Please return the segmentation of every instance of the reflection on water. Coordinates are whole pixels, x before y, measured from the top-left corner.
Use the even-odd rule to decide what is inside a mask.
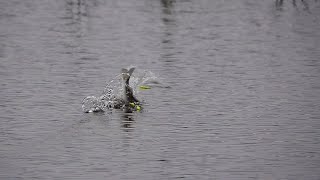
[[[161,0],[162,10],[161,19],[164,26],[163,29],[162,38],[161,42],[162,42],[161,46],[162,50],[161,54],[160,61],[162,61],[170,73],[175,73],[174,66],[172,66],[172,62],[174,64],[178,63],[178,57],[177,57],[179,50],[179,46],[175,41],[178,31],[178,26],[175,18],[174,7],[175,1],[173,0]]]
[[[291,0],[291,4],[292,2],[293,8],[294,6],[297,10],[299,8],[300,4],[303,6],[303,9],[309,12],[311,11],[309,11],[310,7],[309,9],[309,4],[307,0],[298,0],[299,3],[297,3],[297,0]],[[282,10],[284,5],[285,0],[284,2],[284,0],[276,0],[275,3],[276,6],[278,10]],[[289,1],[285,1],[288,3],[290,0]],[[314,0],[316,1],[318,0]]]
[[[166,14],[172,14],[172,9],[174,5],[175,1],[176,0],[161,0],[161,3],[163,7],[163,12]]]
[[[176,26],[175,18],[173,12],[174,5],[172,0],[161,0],[162,6],[163,4],[162,12],[163,14],[161,19],[164,25],[164,38],[162,41],[162,42],[164,45],[164,50],[169,50],[175,48],[173,40],[174,38],[174,32],[177,25]],[[167,53],[167,55],[170,54],[172,53]]]
[[[122,122],[121,123],[124,131],[128,131],[126,132],[133,130],[134,126],[133,127],[134,119],[134,115],[131,109],[127,108],[126,109],[125,108],[121,114],[121,118]]]
[[[70,43],[72,42],[73,44],[68,45],[74,49],[76,49],[80,47],[82,42],[81,38],[83,38],[86,34],[88,30],[89,19],[88,16],[88,10],[89,8],[86,0],[67,0],[65,6],[65,14],[60,18],[65,22],[64,27],[67,28],[63,31],[65,32],[69,32],[74,39],[75,37],[74,41],[69,41]],[[73,52],[71,53],[75,53],[77,52]]]

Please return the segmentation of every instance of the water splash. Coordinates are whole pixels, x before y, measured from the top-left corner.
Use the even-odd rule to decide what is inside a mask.
[[[123,108],[125,103],[124,102],[124,95],[123,82],[121,74],[116,75],[113,79],[106,83],[104,90],[103,90],[101,95],[97,97],[93,96],[88,96],[83,99],[82,103],[82,107],[83,111],[87,113],[92,112],[97,112],[101,111],[101,112],[109,110]],[[139,87],[143,85],[148,83],[148,81],[153,81],[158,78],[150,71],[143,71],[141,72],[136,70],[130,79],[130,85],[132,88],[133,92],[135,96],[139,94]]]

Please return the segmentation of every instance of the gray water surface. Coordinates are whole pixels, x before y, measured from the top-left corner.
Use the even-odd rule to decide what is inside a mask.
[[[0,0],[0,68],[1,82],[0,101],[0,179],[63,179],[67,180],[110,179],[256,179],[320,180],[320,2],[316,0],[259,0],[120,0]],[[116,110],[107,113],[87,114],[82,112],[81,102],[84,97],[101,93],[106,83],[119,73],[120,68],[135,65],[138,70],[152,71],[158,78],[151,90],[141,91],[139,97],[147,102],[143,111],[129,114]]]

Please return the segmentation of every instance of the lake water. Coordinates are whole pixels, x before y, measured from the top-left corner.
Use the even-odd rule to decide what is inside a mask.
[[[320,180],[320,1],[314,0],[175,0],[0,0],[0,73],[1,77],[0,106],[0,180],[33,179],[97,180],[108,179],[233,179],[237,180],[258,179]],[[151,84],[152,89],[139,92],[139,97],[146,102],[143,112],[125,113],[119,109],[104,113],[82,113],[81,104],[84,97],[101,93],[106,83],[119,74],[121,67],[136,66],[137,72],[152,71],[158,79]]]

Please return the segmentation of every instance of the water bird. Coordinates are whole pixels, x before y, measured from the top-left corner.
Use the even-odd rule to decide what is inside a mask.
[[[132,74],[135,69],[134,67],[129,69],[122,68],[121,72],[123,81],[124,81],[123,86],[123,93],[124,107],[127,108],[133,108],[139,111],[141,109],[140,105],[140,101],[134,96],[133,91],[131,86],[130,88],[129,81]]]
[[[127,111],[140,111],[141,109],[141,104],[139,100],[134,96],[134,92],[132,88],[129,83],[130,79],[135,68],[134,67],[129,69],[123,68],[122,68],[118,77],[120,77],[119,79],[122,85],[122,88],[119,87],[115,89],[120,90],[120,94],[114,94],[114,91],[113,91],[116,86],[108,86],[100,97],[90,96],[87,97],[83,100],[82,105],[83,111],[87,113],[92,112],[102,112],[106,110],[107,109],[123,109]],[[150,89],[150,87],[146,86],[141,86],[140,89]],[[112,79],[111,84],[113,81]]]

